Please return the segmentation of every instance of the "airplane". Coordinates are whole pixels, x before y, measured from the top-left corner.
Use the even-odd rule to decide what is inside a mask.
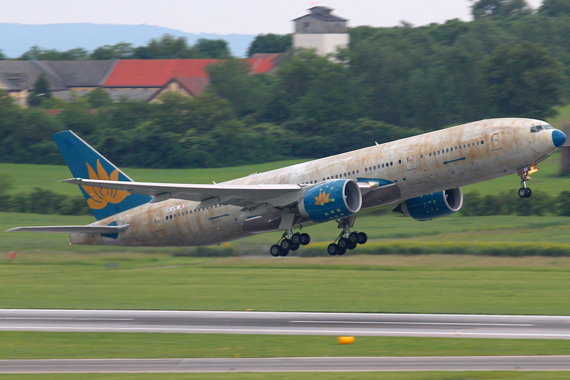
[[[269,250],[272,257],[285,256],[310,242],[310,235],[300,230],[304,227],[334,221],[341,232],[327,248],[329,255],[342,255],[368,240],[366,233],[353,231],[356,217],[360,212],[391,205],[395,211],[421,222],[450,215],[461,209],[463,202],[462,186],[518,173],[522,184],[517,194],[524,199],[533,194],[527,185],[530,175],[538,170],[538,164],[566,143],[566,135],[543,121],[519,118],[504,118],[478,121],[390,142],[249,176],[218,184],[186,184],[135,182],[72,131],[59,132],[53,136],[74,178],[60,181],[78,185],[97,221],[86,226],[54,226],[13,228],[7,231],[70,233],[70,244],[125,246],[199,246],[220,244],[267,232],[284,231],[281,237]]]

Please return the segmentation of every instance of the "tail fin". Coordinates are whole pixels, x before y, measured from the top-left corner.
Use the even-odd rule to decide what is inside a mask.
[[[52,135],[65,160],[73,176],[77,178],[105,180],[124,181],[133,182],[130,178],[104,157],[84,141],[71,131],[65,131]],[[153,198],[146,195],[132,194],[125,190],[116,190],[104,189],[88,186],[79,186],[93,213],[97,220],[103,219],[113,215],[149,202]]]

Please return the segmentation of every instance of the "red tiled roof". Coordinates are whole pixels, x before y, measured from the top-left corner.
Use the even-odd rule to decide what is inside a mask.
[[[111,73],[103,85],[105,87],[162,87],[174,77],[185,77],[204,78],[208,77],[207,73],[204,69],[209,65],[221,61],[214,59],[167,59],[163,60],[119,60]],[[266,73],[271,70],[274,66],[271,59],[248,59],[254,73]]]

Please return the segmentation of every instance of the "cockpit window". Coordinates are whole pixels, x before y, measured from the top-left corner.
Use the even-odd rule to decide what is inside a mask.
[[[530,132],[532,133],[536,133],[546,129],[552,129],[554,128],[549,125],[546,125],[542,126],[538,125],[540,126],[532,126]]]

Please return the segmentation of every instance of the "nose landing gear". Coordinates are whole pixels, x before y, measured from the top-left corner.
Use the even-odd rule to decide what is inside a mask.
[[[284,232],[277,244],[271,246],[270,250],[270,254],[274,257],[287,256],[290,251],[294,251],[298,250],[301,245],[306,245],[310,243],[310,236],[306,233],[297,233],[293,234],[290,230]]]
[[[529,187],[528,189],[526,182],[531,179],[529,175],[526,173],[522,175],[521,176],[521,186],[522,186],[518,191],[518,193],[519,197],[524,198],[530,198],[532,195],[532,191]]]

